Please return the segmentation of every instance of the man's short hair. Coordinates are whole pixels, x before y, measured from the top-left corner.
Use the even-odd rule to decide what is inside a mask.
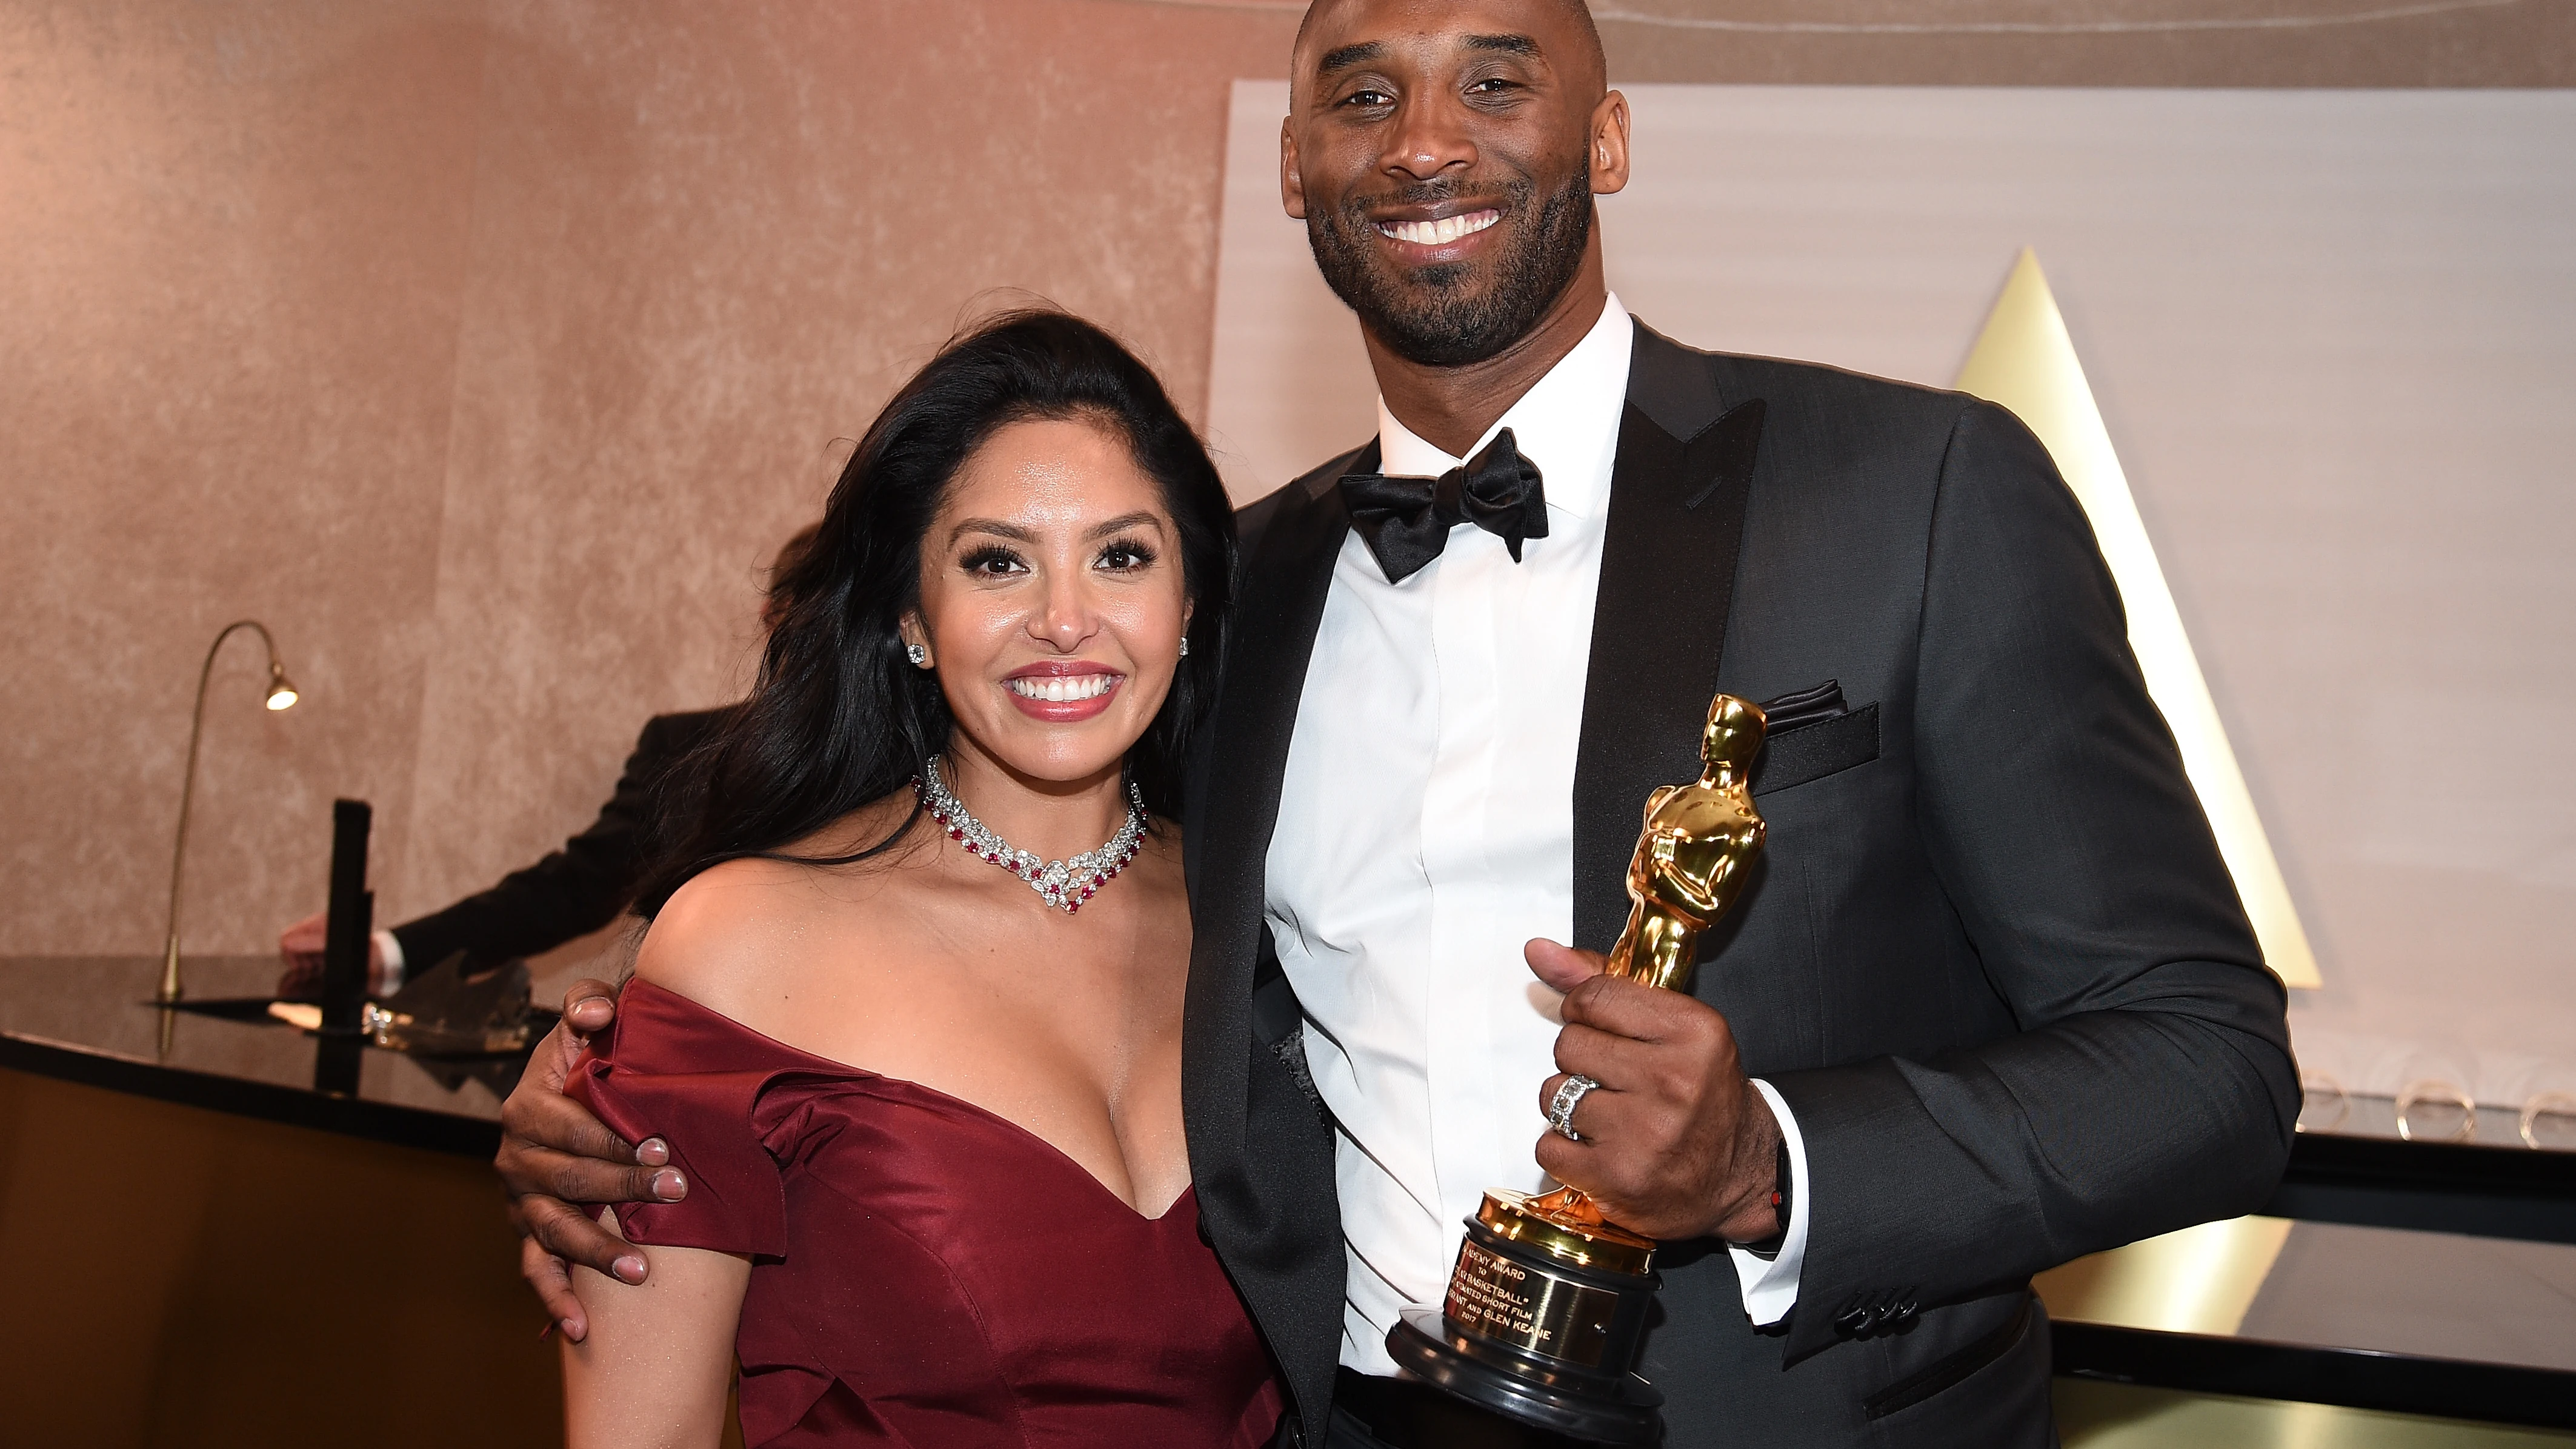
[[[1571,12],[1576,19],[1590,51],[1592,60],[1606,87],[1606,56],[1597,27],[1586,0],[1556,0],[1560,7]],[[1330,0],[1313,0],[1302,14],[1299,26],[1292,44],[1292,82],[1294,78],[1293,58],[1297,50],[1302,47],[1315,12]]]

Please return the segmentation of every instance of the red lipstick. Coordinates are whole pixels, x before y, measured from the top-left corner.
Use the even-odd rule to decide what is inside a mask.
[[[1036,662],[1022,667],[1004,677],[1004,689],[1011,702],[1030,718],[1048,723],[1071,724],[1093,719],[1107,710],[1126,681],[1126,675],[1103,664],[1077,660]]]

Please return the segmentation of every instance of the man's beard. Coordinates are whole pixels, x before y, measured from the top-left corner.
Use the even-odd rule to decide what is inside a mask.
[[[1428,367],[1458,367],[1494,357],[1530,334],[1581,269],[1593,211],[1588,172],[1577,165],[1561,187],[1532,206],[1536,184],[1524,178],[1509,185],[1489,200],[1508,219],[1519,219],[1510,248],[1494,261],[1492,285],[1480,296],[1465,293],[1471,270],[1464,262],[1413,268],[1409,288],[1390,275],[1390,263],[1373,251],[1374,225],[1364,213],[1391,198],[1354,199],[1334,218],[1311,212],[1306,222],[1312,252],[1325,281],[1384,345],[1409,362]],[[1479,198],[1456,186],[1437,183],[1406,188],[1391,200],[1411,205]]]

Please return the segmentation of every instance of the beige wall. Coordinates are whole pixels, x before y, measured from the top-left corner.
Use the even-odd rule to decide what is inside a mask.
[[[322,895],[333,794],[375,802],[380,920],[428,909],[542,850],[588,818],[647,713],[720,702],[742,678],[762,560],[823,493],[824,457],[990,288],[1024,288],[1111,323],[1166,369],[1192,412],[1202,407],[1227,77],[1278,64],[1294,20],[1110,4],[513,5],[431,0],[364,7],[259,3],[0,7],[0,470],[11,502],[0,555],[12,687],[0,693],[1,955],[155,950],[195,665],[223,621],[255,614],[273,627],[306,700],[284,716],[258,710],[256,644],[235,640],[210,705],[189,891],[192,950],[254,951]]]
[[[430,908],[538,852],[588,817],[645,714],[720,701],[741,681],[761,560],[820,498],[828,440],[856,432],[893,384],[992,288],[1026,288],[1110,323],[1157,361],[1194,414],[1206,399],[1228,80],[1283,73],[1294,6],[1061,0],[734,5],[276,0],[0,0],[0,596],[8,621],[0,716],[0,955],[154,950],[195,664],[221,623],[249,613],[274,625],[306,703],[281,717],[258,711],[252,644],[217,668],[192,852],[191,949],[254,951],[321,897],[332,795],[374,800],[381,920]],[[2309,23],[2386,7],[2353,0],[1636,1],[1602,8],[1615,74],[1628,79],[2112,85],[2565,85],[2576,79],[2576,37],[2558,0],[2477,0],[2399,19]]]

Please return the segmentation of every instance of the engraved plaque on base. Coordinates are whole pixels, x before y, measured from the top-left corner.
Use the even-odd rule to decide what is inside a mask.
[[[1517,1420],[1604,1444],[1649,1444],[1659,1438],[1661,1394],[1632,1372],[1659,1280],[1652,1270],[1653,1241],[1602,1221],[1589,1202],[1568,1189],[1538,1196],[1500,1190],[1487,1193],[1461,1248],[1442,1310],[1407,1309],[1386,1343],[1399,1366],[1439,1388]]]

